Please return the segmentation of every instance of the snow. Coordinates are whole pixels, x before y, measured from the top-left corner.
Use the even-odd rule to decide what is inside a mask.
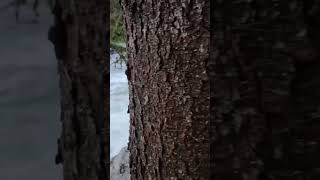
[[[115,66],[112,62],[113,62],[119,57],[116,53],[110,56],[111,63],[110,64],[110,154],[111,158],[118,154],[123,147],[127,146],[129,135],[129,115],[127,112],[129,100],[128,93],[128,85],[127,78],[125,74],[126,67],[124,64],[122,67],[119,65]]]
[[[121,151],[116,156],[111,159],[110,166],[110,179],[113,180],[130,180],[130,176],[129,157],[129,152],[127,148],[128,147],[125,147],[121,149]]]

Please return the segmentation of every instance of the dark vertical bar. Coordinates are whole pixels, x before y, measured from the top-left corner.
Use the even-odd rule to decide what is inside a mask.
[[[108,179],[110,174],[109,169],[110,155],[109,142],[109,128],[110,124],[109,101],[110,80],[109,69],[110,63],[109,46],[109,34],[110,0],[99,0],[95,1],[85,0],[56,0],[54,11],[55,17],[55,23],[49,32],[49,39],[53,42],[59,66],[61,101],[61,111],[62,131],[59,143],[58,163],[63,163],[63,174],[64,180],[76,180],[80,179],[93,180],[103,180]]]
[[[214,179],[213,176],[213,170],[212,172],[213,166],[213,144],[212,140],[213,134],[213,93],[213,77],[211,73],[213,72],[212,66],[213,64],[212,52],[213,46],[213,13],[214,15],[213,6],[213,1],[215,0],[210,0],[210,12],[209,29],[210,33],[209,52],[208,71],[209,79],[210,103],[209,108],[210,106],[209,119],[209,138],[210,144],[209,149],[210,147],[209,155],[209,159],[210,175],[210,179]]]
[[[105,122],[104,126],[105,130],[104,132],[105,141],[104,145],[105,149],[105,165],[107,173],[107,177],[105,178],[109,179],[110,175],[110,124],[110,12],[111,14],[110,7],[110,0],[106,0],[107,2],[107,9],[106,18],[105,18],[107,26],[106,39],[107,47],[106,51],[107,61],[104,67],[103,80],[104,84],[103,89],[104,105],[104,117],[103,122]]]

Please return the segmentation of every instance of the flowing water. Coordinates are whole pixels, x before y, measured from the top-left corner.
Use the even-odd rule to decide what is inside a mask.
[[[129,133],[129,115],[127,112],[129,100],[128,93],[128,85],[127,78],[125,74],[126,66],[124,65],[121,67],[118,63],[116,66],[112,63],[110,65],[110,115],[111,113],[110,120],[110,156],[112,157],[118,153],[124,146],[127,146]],[[118,56],[116,53],[111,56],[111,62],[115,61]]]

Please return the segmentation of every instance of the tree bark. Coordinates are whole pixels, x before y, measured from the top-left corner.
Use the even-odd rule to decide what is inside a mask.
[[[320,98],[319,94],[320,86],[320,73],[319,44],[320,0],[306,1],[299,0],[269,1],[260,0],[254,1],[223,1],[213,0],[211,18],[212,22],[210,60],[211,111],[211,172],[211,179],[218,180],[295,180],[301,179],[315,180],[320,178],[319,164],[320,134],[319,116]]]
[[[105,180],[109,178],[109,72],[109,1],[103,0],[57,0],[54,9],[55,19],[55,23],[49,32],[49,39],[53,42],[58,62],[60,79],[61,97],[61,110],[62,132],[60,140],[58,140],[59,148],[59,152],[56,158],[56,163],[63,163],[63,174],[64,180]]]
[[[190,179],[209,179],[209,84],[207,70],[209,35],[209,1],[203,0],[188,1],[184,0],[161,1],[149,0],[124,0],[123,3],[125,27],[127,36],[128,64],[127,73],[129,84],[130,139],[129,143],[131,176],[131,180]]]

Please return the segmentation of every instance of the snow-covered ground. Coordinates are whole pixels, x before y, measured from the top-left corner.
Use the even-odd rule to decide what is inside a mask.
[[[111,58],[110,71],[110,115],[111,113],[110,120],[110,154],[111,158],[117,154],[125,146],[127,146],[129,133],[129,115],[127,112],[129,100],[128,93],[128,85],[127,78],[125,74],[126,67],[124,64],[121,69],[120,65],[115,66],[112,62],[114,62],[118,56],[117,54],[113,54],[110,58]]]

